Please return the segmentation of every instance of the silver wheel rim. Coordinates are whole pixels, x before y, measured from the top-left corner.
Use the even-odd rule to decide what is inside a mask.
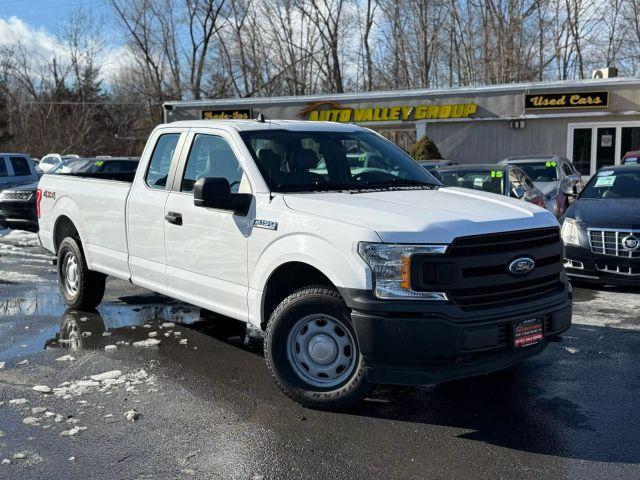
[[[78,266],[76,256],[71,252],[67,252],[64,257],[62,267],[64,289],[68,295],[72,297],[76,295],[78,291]]]
[[[290,331],[287,341],[287,353],[288,359],[297,375],[307,383],[315,387],[333,387],[343,382],[350,377],[355,367],[356,361],[356,343],[349,329],[339,320],[332,316],[319,314],[312,314],[299,319]]]

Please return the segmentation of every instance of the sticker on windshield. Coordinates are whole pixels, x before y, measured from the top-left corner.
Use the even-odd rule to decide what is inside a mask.
[[[484,182],[482,178],[481,177],[478,177],[474,178],[474,186],[478,187],[482,187]]]
[[[603,177],[598,177],[596,181],[595,187],[609,187],[613,186],[614,182],[615,182],[616,176],[605,176]]]
[[[598,172],[598,176],[605,177],[605,176],[609,176],[614,174],[614,171],[600,171],[602,172]]]
[[[494,178],[501,178],[503,177],[503,173],[502,171],[498,171],[492,170],[491,173],[491,177]]]
[[[104,161],[97,161],[94,163],[96,164],[94,165],[99,167],[104,165]]]
[[[546,163],[546,167],[549,168],[555,168],[557,165],[558,164],[554,161],[547,161]]]

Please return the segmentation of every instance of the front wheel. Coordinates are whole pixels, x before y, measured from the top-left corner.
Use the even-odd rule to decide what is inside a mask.
[[[365,377],[365,366],[351,322],[349,311],[339,293],[330,287],[315,286],[298,290],[283,300],[270,317],[267,328],[264,348],[267,365],[280,388],[291,398],[302,405],[313,408],[326,409],[344,408],[362,399],[369,391],[371,386]]]
[[[58,251],[57,266],[60,289],[65,301],[70,307],[81,310],[94,309],[102,300],[104,295],[106,276],[101,273],[89,270],[78,239],[71,237],[66,237],[60,244]]]

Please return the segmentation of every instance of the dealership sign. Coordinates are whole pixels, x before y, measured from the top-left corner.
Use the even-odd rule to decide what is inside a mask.
[[[299,113],[301,118],[312,121],[329,121],[345,123],[353,122],[358,123],[393,121],[407,121],[462,118],[466,118],[476,113],[478,107],[475,103],[463,104],[439,104],[409,106],[401,105],[381,107],[377,106],[364,108],[357,108],[345,107],[335,102],[317,102],[309,105]]]
[[[215,119],[216,120],[239,119],[252,119],[252,113],[251,109],[226,109],[222,110],[202,110],[202,119],[209,120]]]
[[[525,94],[525,109],[566,109],[589,108],[602,108],[608,106],[609,95],[607,91],[597,91],[595,92],[563,93],[541,94]]]

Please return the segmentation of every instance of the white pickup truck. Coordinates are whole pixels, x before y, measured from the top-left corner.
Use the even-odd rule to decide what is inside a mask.
[[[302,405],[319,408],[338,408],[362,399],[372,384],[427,384],[499,370],[540,352],[570,326],[572,293],[562,266],[562,244],[557,221],[548,211],[517,200],[458,188],[445,188],[401,150],[371,130],[351,125],[287,121],[181,121],[158,126],[150,136],[136,173],[129,178],[97,175],[44,175],[38,188],[39,235],[44,248],[56,253],[62,295],[70,306],[85,310],[101,303],[107,274],[265,330],[265,361],[282,390]]]

